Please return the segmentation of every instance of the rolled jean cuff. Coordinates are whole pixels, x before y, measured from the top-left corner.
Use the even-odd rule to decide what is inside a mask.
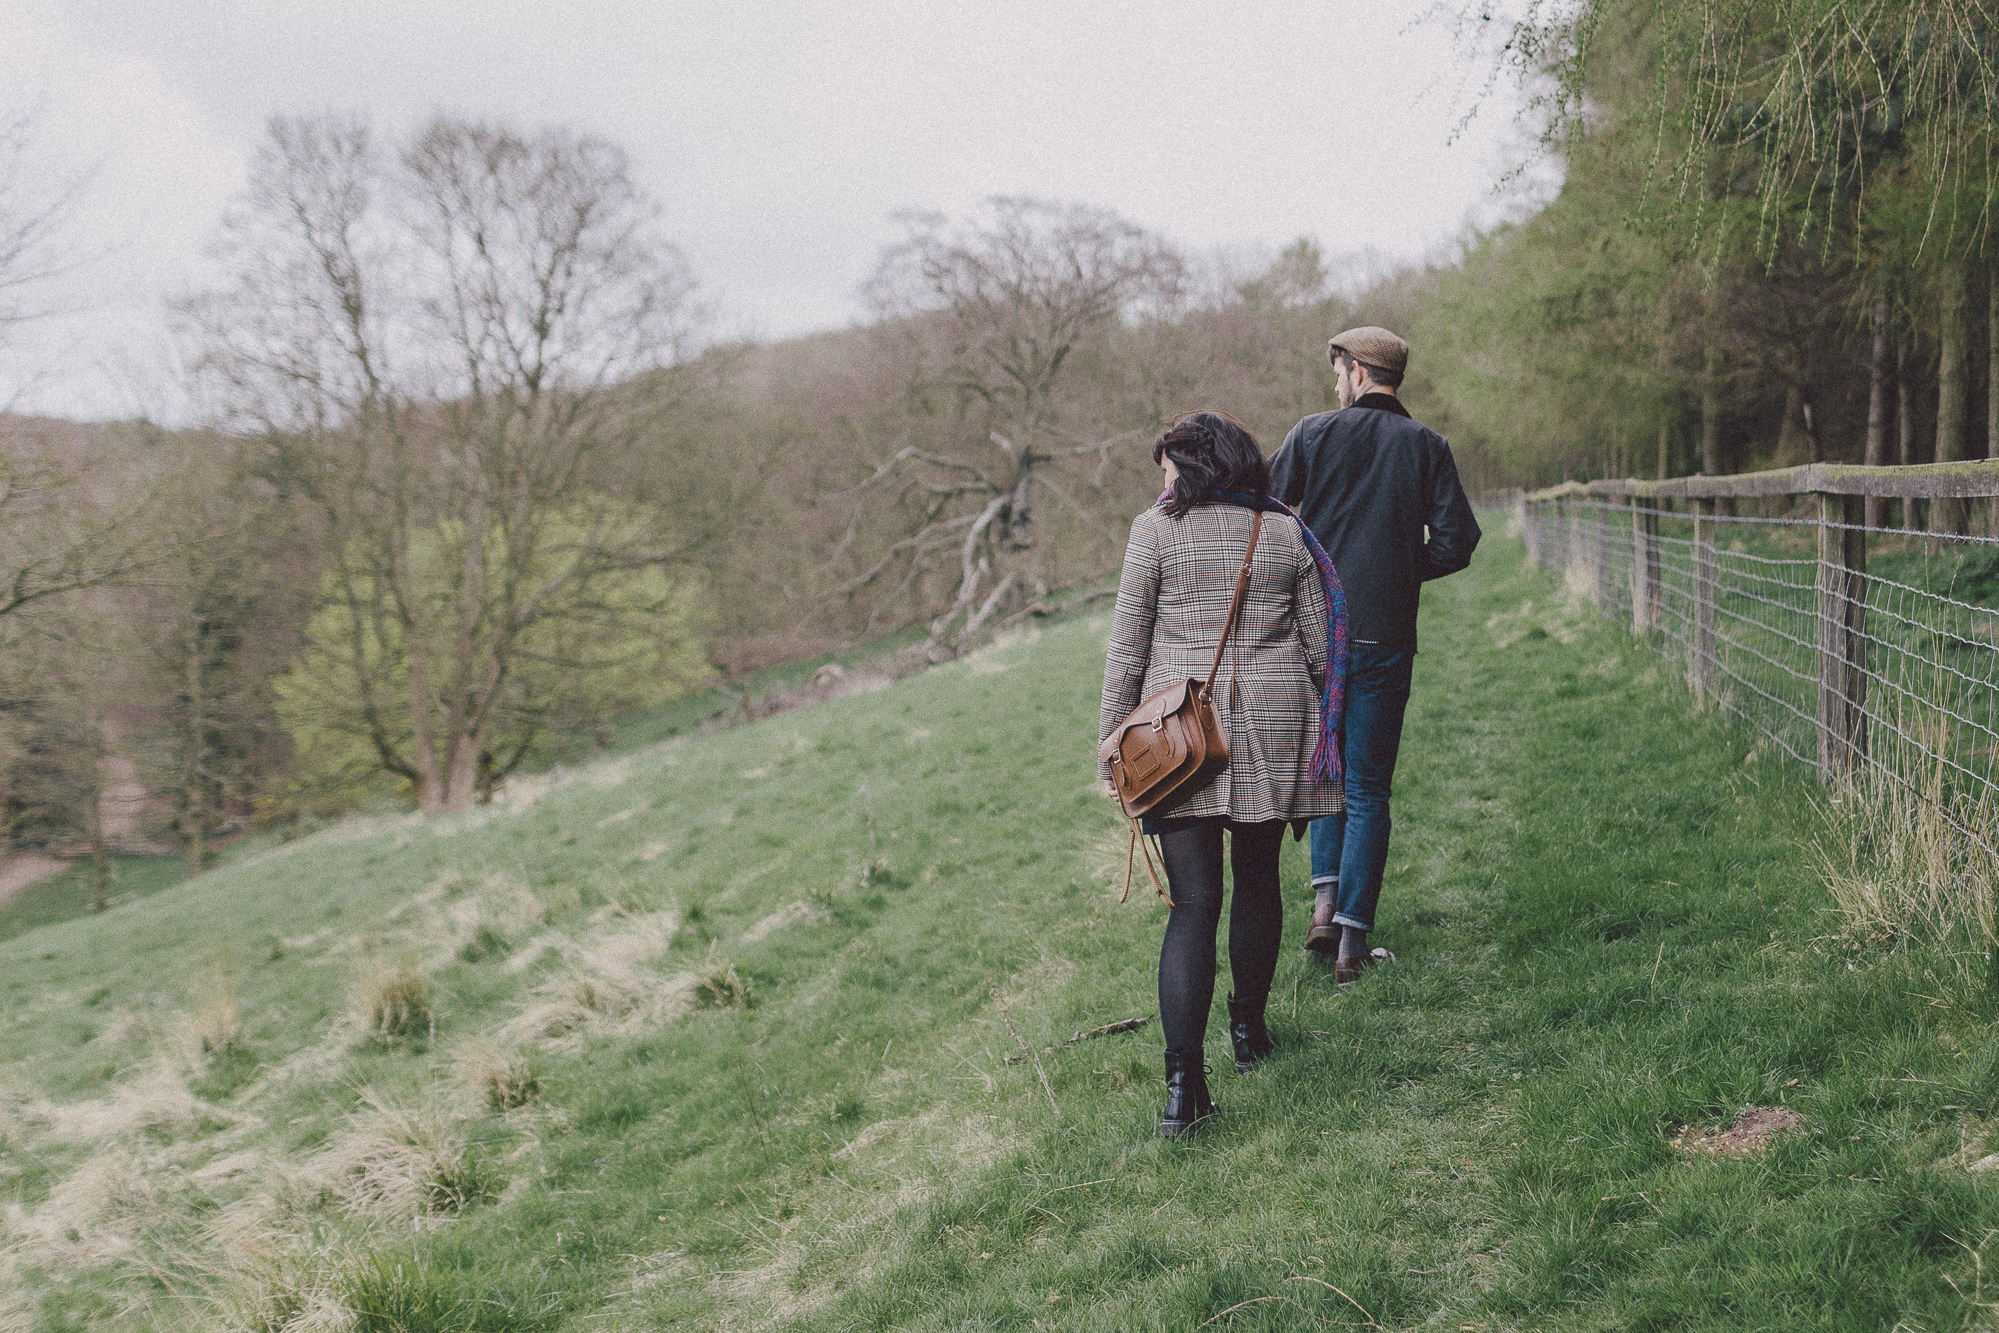
[[[1363,932],[1371,932],[1373,928],[1371,922],[1363,922],[1350,915],[1336,912],[1333,918],[1333,923],[1359,930]]]
[[[1336,873],[1312,876],[1309,885],[1315,889],[1323,885],[1337,885],[1339,877]]]

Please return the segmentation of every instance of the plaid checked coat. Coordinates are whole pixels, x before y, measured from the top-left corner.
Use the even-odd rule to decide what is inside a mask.
[[[1293,520],[1282,514],[1266,514],[1238,624],[1217,676],[1214,697],[1230,750],[1230,763],[1211,785],[1162,815],[1169,818],[1222,815],[1240,823],[1318,818],[1344,809],[1341,785],[1313,780],[1307,771],[1319,736],[1320,696],[1327,664],[1327,610],[1320,574]],[[1181,678],[1206,678],[1222,630],[1253,521],[1252,512],[1235,504],[1199,505],[1177,521],[1156,505],[1134,520],[1117,595],[1104,679],[1099,743],[1146,697]]]

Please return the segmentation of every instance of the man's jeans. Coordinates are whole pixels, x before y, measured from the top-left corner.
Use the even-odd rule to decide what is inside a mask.
[[[1311,877],[1315,886],[1338,875],[1334,922],[1371,932],[1387,857],[1391,826],[1389,803],[1405,709],[1409,695],[1414,651],[1356,642],[1350,646],[1346,684],[1343,745],[1345,812],[1311,822]]]

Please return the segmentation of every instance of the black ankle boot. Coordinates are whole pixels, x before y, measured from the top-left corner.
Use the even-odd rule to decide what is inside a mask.
[[[1206,1081],[1202,1053],[1198,1048],[1190,1052],[1168,1049],[1165,1053],[1167,1101],[1160,1125],[1160,1135],[1167,1137],[1176,1137],[1189,1133],[1203,1120],[1217,1113],[1217,1108],[1211,1099]]]
[[[1274,1053],[1275,1046],[1265,1024],[1265,1002],[1242,1002],[1232,995],[1228,999],[1230,1031],[1238,1073],[1248,1073],[1261,1061]]]

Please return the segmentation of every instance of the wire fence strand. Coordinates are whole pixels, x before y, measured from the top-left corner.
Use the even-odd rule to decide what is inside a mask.
[[[1808,515],[1689,514],[1655,501],[1571,496],[1525,502],[1522,520],[1531,558],[1607,616],[1619,619],[1685,673],[1697,697],[1744,719],[1789,758],[1814,767],[1830,781],[1877,775],[1920,793],[1964,836],[1998,859],[1999,833],[1989,817],[1999,798],[1999,547],[1992,538],[1862,526]],[[1861,559],[1827,560],[1826,549],[1853,551],[1857,536]]]

